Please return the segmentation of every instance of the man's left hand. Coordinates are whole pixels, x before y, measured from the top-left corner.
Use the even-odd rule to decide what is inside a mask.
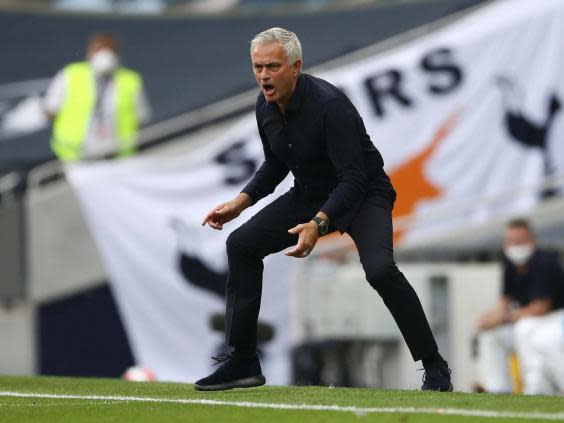
[[[297,244],[292,250],[286,253],[286,255],[298,258],[303,258],[308,256],[315,246],[318,238],[318,225],[313,221],[304,224],[300,224],[287,231],[291,234],[298,234],[299,236]]]

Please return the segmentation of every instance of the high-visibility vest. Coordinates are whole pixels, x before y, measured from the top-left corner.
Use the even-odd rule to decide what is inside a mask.
[[[61,161],[76,161],[81,159],[88,128],[96,101],[94,74],[88,62],[80,62],[67,65],[64,69],[65,91],[65,100],[54,121],[51,143],[52,150]],[[120,68],[113,73],[113,81],[115,88],[116,117],[115,117],[118,147],[117,155],[121,157],[128,156],[134,153],[136,149],[136,137],[138,132],[139,122],[137,111],[137,99],[142,86],[142,81],[139,73],[124,68]]]

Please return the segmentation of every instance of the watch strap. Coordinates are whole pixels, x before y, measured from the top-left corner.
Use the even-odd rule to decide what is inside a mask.
[[[318,230],[318,234],[321,236],[325,235],[328,231],[329,229],[328,223],[324,220],[318,216],[314,216],[311,220],[315,222],[317,224]]]
[[[322,224],[323,222],[324,224],[324,220],[321,218],[317,216],[315,216],[310,220],[313,220],[318,226]]]

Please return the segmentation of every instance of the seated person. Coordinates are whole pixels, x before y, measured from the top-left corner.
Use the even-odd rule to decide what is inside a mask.
[[[554,341],[558,336],[562,337],[564,318],[564,273],[557,253],[537,247],[534,234],[528,222],[522,219],[510,221],[506,228],[503,247],[504,255],[503,292],[495,307],[480,317],[478,322],[479,336],[479,359],[482,386],[488,392],[511,392],[511,383],[508,367],[508,358],[510,353],[515,351],[519,358],[525,394],[548,394],[552,392],[551,386],[560,384],[552,379],[555,373],[549,371],[551,357],[559,357],[557,345]]]

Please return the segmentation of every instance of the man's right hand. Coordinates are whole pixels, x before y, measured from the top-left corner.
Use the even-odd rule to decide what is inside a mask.
[[[495,316],[491,314],[486,314],[481,316],[478,320],[477,325],[479,330],[482,331],[488,330],[496,327],[500,325],[502,321],[502,319],[497,316]]]
[[[507,323],[507,317],[510,309],[496,308],[491,310],[483,315],[478,319],[478,329],[481,331],[492,329],[505,323]]]
[[[222,203],[213,208],[204,218],[202,222],[202,227],[207,223],[211,228],[218,230],[222,230],[224,224],[234,219],[240,215],[243,210],[252,205],[252,199],[247,193],[240,193],[234,199],[224,203]]]

